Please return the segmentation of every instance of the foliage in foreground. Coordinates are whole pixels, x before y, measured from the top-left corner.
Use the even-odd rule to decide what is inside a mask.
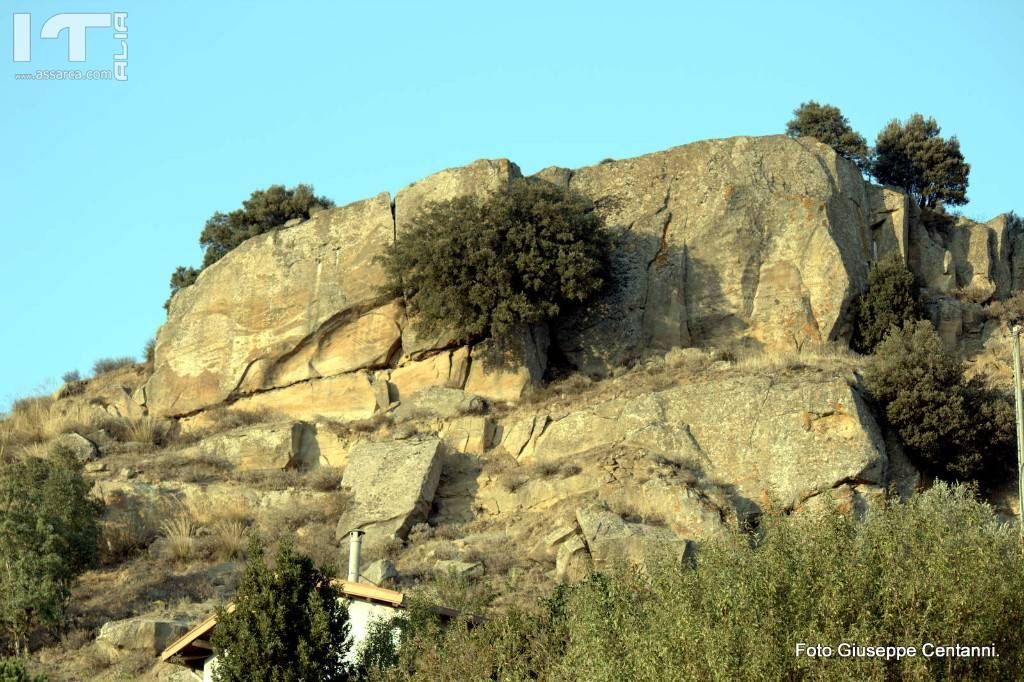
[[[0,659],[0,682],[46,682],[46,677],[42,675],[35,676],[28,673],[23,664],[18,659]]]
[[[893,330],[876,349],[875,357],[864,373],[865,388],[882,407],[886,420],[895,430],[914,464],[925,472],[945,478],[980,481],[987,484],[1004,482],[1013,474],[1015,466],[1015,440],[1013,407],[1007,397],[985,387],[979,379],[966,380],[962,361],[942,348],[942,342],[928,321],[918,321]]]
[[[567,308],[584,303],[604,286],[608,246],[601,222],[589,200],[549,183],[519,179],[512,181],[508,190],[486,198],[466,197],[428,205],[408,229],[402,232],[383,258],[390,294],[405,297],[421,328],[427,332],[453,331],[463,340],[474,340],[489,336],[501,340],[522,326],[552,320]]]
[[[219,661],[214,678],[222,682],[326,682],[351,679],[343,658],[349,650],[349,627],[347,609],[339,600],[340,594],[330,581],[331,570],[316,568],[309,557],[296,553],[288,543],[280,543],[273,568],[265,563],[262,542],[254,536],[250,543],[247,566],[235,598],[233,611],[218,609],[218,623],[212,642]]]
[[[839,154],[855,163],[863,170],[867,170],[869,153],[865,139],[851,127],[848,120],[837,107],[812,101],[803,103],[794,110],[794,117],[788,122],[786,133],[794,137],[806,136],[815,138],[821,142],[832,147]]]
[[[1024,574],[1017,528],[998,524],[990,507],[975,500],[966,488],[941,485],[858,522],[837,513],[765,519],[759,544],[737,532],[703,544],[694,566],[663,565],[646,576],[627,572],[595,576],[575,586],[562,588],[537,609],[509,611],[472,630],[457,626],[444,631],[428,618],[409,617],[397,663],[373,672],[374,679],[559,680],[820,680],[1015,679],[1024,662]],[[915,646],[920,655],[899,660],[879,658],[813,658],[795,655],[798,642],[836,647],[841,643]],[[999,655],[991,658],[926,658],[919,653],[924,643],[993,645]]]
[[[0,467],[0,625],[5,629],[15,653],[25,652],[28,634],[38,627],[50,629],[62,624],[71,588],[76,577],[97,562],[99,503],[89,496],[89,485],[82,476],[81,468],[72,455],[56,450],[50,460],[28,458]]]
[[[851,344],[854,349],[862,353],[871,353],[893,328],[901,328],[906,322],[913,322],[923,317],[923,311],[917,296],[917,286],[913,274],[907,268],[899,255],[894,254],[876,262],[869,272],[867,289],[855,305],[854,332]]]

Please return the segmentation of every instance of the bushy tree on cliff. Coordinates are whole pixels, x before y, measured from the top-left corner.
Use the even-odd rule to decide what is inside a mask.
[[[979,380],[966,380],[962,363],[944,350],[940,339],[928,321],[918,321],[893,330],[877,347],[873,360],[864,373],[865,386],[872,397],[883,407],[886,420],[895,430],[915,465],[928,473],[948,478],[996,483],[1006,479],[1014,468],[1014,427],[1013,408],[1007,397],[985,388]]]
[[[899,256],[894,254],[879,261],[872,266],[868,276],[868,288],[855,304],[852,345],[855,350],[864,353],[871,353],[892,328],[900,329],[906,322],[912,322],[922,318],[923,312],[917,296],[917,286],[913,274],[908,270]]]
[[[404,297],[424,332],[454,331],[463,341],[491,337],[502,341],[519,326],[551,320],[570,307],[584,303],[602,288],[606,277],[608,242],[600,220],[588,199],[546,182],[518,179],[511,182],[508,191],[496,193],[487,198],[465,197],[428,205],[382,257],[390,294]]]
[[[273,185],[265,190],[254,191],[249,198],[243,202],[242,208],[227,213],[217,212],[207,221],[200,236],[200,244],[204,250],[203,269],[216,262],[247,239],[281,226],[290,219],[307,219],[316,210],[334,207],[334,203],[327,198],[315,195],[312,185],[300,184],[290,189],[282,185]],[[177,268],[170,278],[171,298],[179,290],[194,283],[201,269],[181,266]]]
[[[234,610],[220,609],[212,643],[219,659],[213,678],[221,682],[325,682],[351,679],[349,668],[343,660],[350,646],[347,608],[339,601],[340,593],[330,582],[332,571],[316,568],[309,557],[295,552],[286,541],[279,546],[273,569],[265,563],[263,544],[254,536],[250,542],[247,566],[234,601]]]
[[[77,575],[95,564],[98,557],[98,517],[101,504],[89,496],[89,484],[84,480],[80,466],[71,453],[57,449],[49,460],[31,457],[5,465],[0,470],[0,623],[5,628],[16,653],[25,651],[28,634],[36,627],[55,627],[62,622],[71,587]]]
[[[868,166],[869,151],[864,137],[852,129],[847,118],[843,115],[839,108],[811,100],[803,103],[794,110],[794,117],[787,125],[787,134],[794,137],[807,136],[812,137],[830,146],[841,155],[854,162],[863,170],[867,170]]]
[[[939,208],[944,205],[962,205],[968,202],[966,194],[970,167],[965,161],[956,137],[944,138],[940,136],[941,129],[934,118],[915,113],[904,124],[894,118],[877,136],[871,168],[872,173],[878,181],[904,188],[924,208]]]

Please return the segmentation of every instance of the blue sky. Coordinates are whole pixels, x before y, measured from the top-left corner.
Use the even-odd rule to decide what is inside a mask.
[[[528,173],[549,165],[575,166],[626,157],[705,138],[780,133],[797,103],[812,98],[837,105],[870,141],[887,120],[919,111],[936,117],[946,134],[956,134],[972,168],[967,215],[985,219],[1005,210],[1023,211],[1020,158],[1024,158],[1024,3],[618,2],[293,2],[92,2],[19,0],[4,13],[1,129],[6,170],[0,190],[5,215],[0,260],[2,347],[0,354],[0,410],[13,398],[55,387],[61,373],[74,368],[86,374],[97,357],[138,354],[163,320],[168,277],[176,265],[199,263],[198,233],[213,211],[234,209],[252,190],[272,184],[308,182],[340,204],[397,188],[434,171],[483,157],[510,157]],[[16,81],[15,74],[43,69],[110,68],[117,45],[110,29],[88,29],[86,63],[68,64],[66,35],[52,41],[38,38],[42,22],[58,12],[128,12],[128,81]],[[13,62],[13,12],[32,13],[31,63]]]

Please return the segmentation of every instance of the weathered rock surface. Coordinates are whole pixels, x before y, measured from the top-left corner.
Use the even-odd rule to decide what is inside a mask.
[[[97,642],[111,653],[134,651],[142,651],[155,656],[164,650],[166,646],[190,630],[187,622],[140,617],[108,622],[103,625],[97,638]]]
[[[496,401],[517,401],[531,388],[540,383],[547,367],[549,342],[549,333],[546,326],[537,326],[522,331],[511,344],[506,357],[492,358],[487,343],[480,344],[474,349],[468,377],[465,384],[465,391]]]
[[[54,449],[61,449],[73,455],[78,462],[82,463],[86,463],[99,457],[100,451],[96,444],[78,433],[66,433],[57,438],[54,444]]]
[[[438,432],[440,436],[446,445],[453,451],[481,455],[489,449],[493,441],[495,426],[490,417],[484,415],[480,416],[463,416],[445,423]]]
[[[397,232],[401,233],[429,202],[442,202],[465,196],[483,197],[489,194],[507,189],[511,180],[521,177],[521,172],[517,165],[505,159],[492,160],[482,159],[463,167],[446,169],[414,183],[398,191],[395,198],[395,223]],[[409,350],[420,350],[415,346]]]
[[[761,505],[773,500],[791,508],[810,497],[849,481],[885,487],[888,461],[881,433],[859,394],[841,378],[824,377],[810,372],[791,376],[727,376],[698,381],[631,399],[613,399],[555,418],[544,415],[534,417],[531,424],[521,422],[506,431],[502,447],[514,449],[523,443],[518,455],[525,460],[554,460],[571,458],[593,450],[615,446],[656,454],[668,461],[699,472],[702,477],[735,488],[734,503]]]
[[[179,455],[186,457],[214,456],[231,463],[237,470],[244,471],[250,470],[293,469],[305,470],[318,466],[321,458],[316,428],[310,423],[289,421],[275,424],[261,424],[241,427],[205,438],[200,444],[179,451]]]
[[[384,586],[389,584],[395,580],[398,576],[397,570],[391,561],[385,559],[381,559],[372,562],[365,568],[361,570],[361,577],[372,584],[379,586]]]
[[[679,537],[667,528],[625,521],[619,515],[599,507],[577,509],[577,518],[595,567],[599,569],[613,567],[618,561],[640,567],[645,567],[658,560],[682,558],[690,546],[689,541]]]
[[[154,374],[147,385],[147,405],[157,415],[183,415],[224,402],[230,398],[382,364],[399,343],[398,308],[382,300],[378,288],[383,282],[383,269],[374,259],[393,238],[394,228],[389,194],[383,193],[373,198],[322,212],[299,225],[251,238],[202,273],[195,284],[182,290],[172,300],[166,324],[158,331]]]
[[[321,417],[343,420],[358,420],[370,418],[377,409],[377,398],[373,383],[365,372],[359,371],[318,380],[301,382],[284,388],[257,393],[239,400],[231,405],[231,409],[250,411],[268,410],[282,413],[297,419],[312,420]]]
[[[352,507],[340,519],[337,526],[337,536],[341,538],[354,528],[366,531],[365,542],[370,545],[395,538],[404,539],[415,522],[425,521],[440,479],[441,469],[441,440],[434,438],[430,439],[372,443],[359,443],[351,449],[341,486],[350,489],[353,495]]]
[[[393,416],[396,421],[418,418],[437,419],[451,419],[466,414],[477,414],[483,412],[486,404],[480,397],[461,390],[439,386],[432,386],[413,393],[402,400],[400,405],[394,409]]]
[[[649,349],[663,351],[679,345],[706,345],[743,335],[771,348],[792,348],[842,337],[845,313],[853,296],[864,287],[874,231],[897,230],[887,242],[897,249],[902,228],[895,197],[885,198],[882,189],[864,182],[854,165],[816,141],[775,136],[704,141],[632,159],[604,163],[571,172],[567,186],[593,199],[613,235],[613,284],[603,300],[555,331],[561,347],[578,367],[589,373],[604,373]]]
[[[593,570],[593,560],[582,537],[574,533],[558,546],[556,560],[556,577],[559,581],[572,583],[583,579]]]

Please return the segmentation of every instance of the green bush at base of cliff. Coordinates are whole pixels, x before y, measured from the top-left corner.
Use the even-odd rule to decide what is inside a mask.
[[[397,663],[372,675],[377,679],[615,680],[807,680],[1014,679],[1024,663],[1024,572],[1016,526],[998,524],[989,506],[975,500],[966,488],[940,485],[903,503],[894,503],[859,522],[835,512],[766,518],[755,537],[735,531],[703,543],[692,565],[665,564],[645,574],[627,571],[595,576],[573,587],[563,587],[537,608],[515,608],[471,630],[459,625],[444,631],[431,625],[407,628]],[[914,647],[918,655],[900,658],[839,658],[838,648],[841,643]],[[991,646],[999,657],[925,657],[924,644]],[[796,655],[799,644],[832,646],[832,658]]]
[[[860,353],[871,353],[893,328],[899,329],[906,323],[923,318],[923,311],[917,295],[918,288],[914,276],[905,265],[899,255],[893,254],[878,261],[871,267],[868,277],[868,287],[855,303],[854,312],[854,330],[851,346]]]
[[[602,288],[606,278],[608,242],[601,223],[588,199],[546,182],[518,179],[511,182],[508,191],[496,193],[487,198],[465,197],[428,205],[399,236],[382,260],[388,278],[387,293],[404,297],[421,330],[428,332],[452,331],[464,341],[490,337],[501,340],[521,326],[552,320],[570,307],[585,303]]]
[[[876,348],[875,355],[864,374],[865,387],[882,408],[886,420],[895,430],[913,463],[925,472],[948,479],[969,480],[998,484],[1007,480],[1015,473],[1015,444],[1013,407],[1007,397],[987,388],[978,379],[966,380],[962,361],[944,350],[941,340],[928,321],[918,321],[893,330]]]

